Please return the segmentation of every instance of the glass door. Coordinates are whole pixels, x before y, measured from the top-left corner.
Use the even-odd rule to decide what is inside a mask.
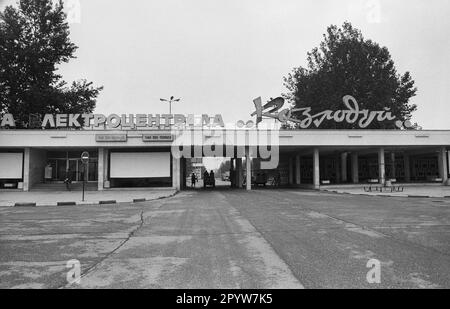
[[[81,168],[81,164],[78,164],[78,160],[76,159],[69,159],[68,170],[68,174],[70,179],[74,182],[80,181],[81,179],[81,177],[79,167]]]
[[[87,167],[88,171],[88,181],[92,181],[91,182],[99,180],[98,179],[98,164],[96,160],[90,160]]]
[[[58,180],[57,159],[51,159],[49,161],[48,159],[48,164],[51,168],[51,179],[49,179],[46,177],[47,180],[51,180],[54,181]]]
[[[66,179],[67,175],[66,173],[67,169],[67,161],[64,159],[58,159],[56,160],[57,168],[57,180],[59,181],[63,181]]]

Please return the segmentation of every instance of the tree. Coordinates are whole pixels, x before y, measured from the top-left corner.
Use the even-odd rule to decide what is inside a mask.
[[[221,175],[226,172],[229,172],[231,167],[231,161],[229,160],[227,160],[223,162],[220,165],[220,166],[217,171],[218,174]]]
[[[62,80],[62,76],[57,73],[58,65],[69,62],[74,56],[77,46],[70,41],[69,34],[69,28],[63,8],[62,0],[56,3],[51,0],[20,0],[17,5],[19,7],[8,6],[0,14],[0,114],[9,113],[13,114],[18,126],[27,126],[30,114],[59,113],[89,113],[93,111],[96,105],[96,99],[103,87],[94,88],[92,83],[82,80],[72,83],[70,87]]]
[[[290,92],[284,96],[298,108],[311,107],[311,115],[328,109],[332,110],[347,109],[342,101],[343,96],[351,95],[357,99],[360,109],[382,110],[386,107],[391,109],[392,114],[402,121],[409,120],[416,109],[416,105],[408,103],[410,98],[415,96],[417,90],[409,72],[399,75],[397,72],[388,49],[370,40],[365,40],[360,31],[352,27],[351,23],[345,22],[341,28],[331,24],[320,45],[307,54],[307,68],[302,67],[296,68],[284,79],[284,84]],[[340,129],[356,128],[356,124],[349,124],[345,122],[338,123],[330,121],[325,121],[320,128],[327,129],[333,128]],[[397,128],[393,124],[381,123],[374,121],[368,128],[372,129],[381,128]],[[294,117],[300,116],[294,113]]]

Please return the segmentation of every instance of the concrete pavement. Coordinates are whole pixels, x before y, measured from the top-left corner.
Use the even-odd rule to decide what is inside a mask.
[[[373,197],[343,195],[291,190],[277,191],[260,190],[258,194],[248,196],[249,203],[241,195],[234,193],[228,195],[231,202],[261,233],[307,288],[425,288],[450,287],[450,201],[443,200]],[[381,263],[381,284],[369,284],[365,278],[369,270],[366,266],[369,259],[378,259]]]
[[[185,194],[164,204],[157,212],[143,212],[144,224],[136,230],[132,238],[112,256],[83,277],[80,287],[85,288],[107,287],[112,288],[263,288],[303,288],[301,284],[293,275],[290,269],[278,256],[255,228],[228,203],[222,194],[215,192],[210,192],[200,197],[195,193]]]
[[[168,199],[136,204],[123,204],[114,206],[78,207],[0,208],[0,288],[18,287],[52,288],[65,287],[98,288],[383,288],[450,288],[450,201],[445,199],[408,199],[344,195],[312,191],[262,189],[249,192],[242,190],[203,190],[184,192]],[[66,280],[66,261],[77,258],[81,263],[81,285],[68,286]],[[366,279],[369,259],[378,259],[381,263],[381,284],[369,284]]]
[[[41,207],[39,212],[34,209],[7,208],[0,210],[2,217],[0,231],[1,235],[0,287],[65,287],[66,261],[73,259],[81,260],[82,270],[81,288],[279,288],[302,288],[302,285],[259,233],[225,199],[222,193],[210,192],[199,197],[197,192],[187,192],[166,200],[117,207],[71,208],[66,213],[63,208]]]

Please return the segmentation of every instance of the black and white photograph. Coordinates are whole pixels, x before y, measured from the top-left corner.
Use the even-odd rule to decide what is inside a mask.
[[[450,289],[450,1],[446,0],[107,0],[0,0],[0,289],[44,290],[129,289],[162,290],[152,294],[165,304],[204,307],[234,305],[280,305],[284,300],[298,301],[299,290],[370,289]]]

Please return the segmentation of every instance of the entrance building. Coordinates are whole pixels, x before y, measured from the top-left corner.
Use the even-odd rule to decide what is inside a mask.
[[[193,158],[207,157],[212,155],[198,150],[206,140],[217,139],[214,145],[224,150],[217,156],[232,158],[230,178],[235,186],[251,189],[252,178],[259,170],[278,178],[282,185],[301,186],[313,188],[331,184],[384,183],[388,180],[404,183],[434,183],[447,184],[449,168],[450,131],[384,130],[278,130],[270,133],[277,135],[277,142],[269,147],[263,143],[251,141],[250,135],[263,132],[257,129],[236,128],[232,130],[227,129],[225,134],[235,137],[231,139],[217,137],[223,129],[216,130],[211,136],[211,130],[187,129],[200,136],[191,143],[189,152]],[[182,190],[186,185],[186,159],[173,155],[174,133],[169,130],[22,130],[5,129],[0,131],[0,189],[16,189],[28,191],[43,183],[61,183],[69,176],[74,183],[85,179],[99,190],[129,187],[171,187]],[[261,144],[271,151],[272,159],[277,160],[275,168],[265,169],[261,164],[267,158],[261,159]],[[81,154],[84,150],[90,153],[90,159],[84,171],[81,161]]]

